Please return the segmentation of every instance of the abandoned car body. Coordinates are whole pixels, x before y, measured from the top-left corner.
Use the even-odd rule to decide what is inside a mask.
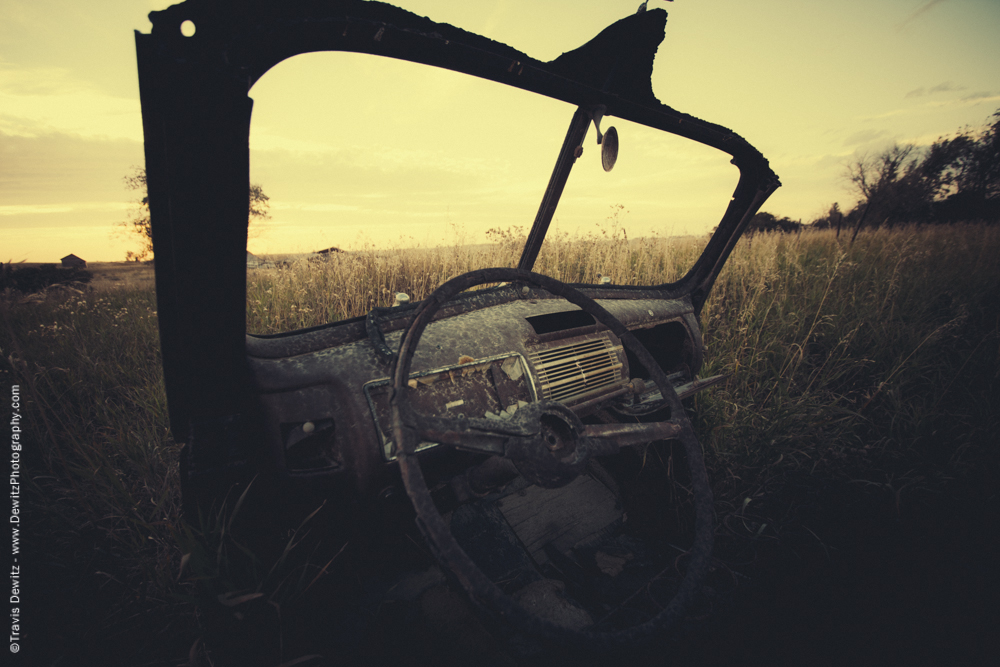
[[[711,498],[700,449],[680,400],[716,381],[697,378],[704,354],[698,315],[723,265],[753,214],[780,183],[763,156],[733,131],[676,111],[655,99],[650,82],[654,55],[664,35],[666,11],[645,11],[616,22],[584,46],[543,63],[500,43],[377,2],[304,0],[277,3],[190,0],[151,15],[152,32],[136,34],[162,351],[171,427],[176,440],[183,443],[182,484],[186,508],[192,509],[263,472],[280,488],[345,494],[368,502],[403,483],[431,551],[476,603],[538,636],[604,646],[654,636],[681,616],[708,564],[712,545]],[[245,318],[250,88],[270,67],[296,54],[324,50],[375,54],[453,70],[567,102],[576,108],[518,267],[485,269],[450,280],[422,302],[375,310],[363,317],[272,336],[247,336]],[[729,154],[740,171],[739,183],[717,230],[690,271],[675,283],[648,286],[568,285],[530,272],[565,184],[591,122],[596,126],[605,170],[614,167],[618,140],[615,128],[600,129],[613,116],[700,142]],[[662,440],[682,443],[695,493],[696,530],[687,570],[672,602],[633,625],[590,612],[582,623],[551,622],[525,610],[525,595],[545,562],[612,538],[624,521],[614,477],[599,460],[612,460],[632,446]],[[511,569],[475,562],[452,534],[462,507],[499,508],[520,547],[521,594],[510,582]],[[576,528],[553,532],[524,520],[560,503],[587,507]],[[188,38],[180,26],[190,20],[197,30]],[[453,509],[450,527],[439,512]]]

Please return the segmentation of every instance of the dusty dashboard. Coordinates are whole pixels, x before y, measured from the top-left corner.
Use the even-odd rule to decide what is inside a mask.
[[[507,287],[487,291],[495,303],[481,307],[462,301],[429,326],[417,351],[409,383],[414,407],[422,413],[495,419],[508,419],[521,407],[541,399],[559,401],[582,417],[612,406],[618,418],[626,417],[659,400],[659,390],[642,382],[649,373],[623,346],[620,340],[587,313],[538,289]],[[392,388],[388,369],[358,322],[277,336],[248,338],[249,361],[263,411],[276,468],[289,477],[352,476],[352,482],[365,489],[384,474],[395,458],[390,432],[389,401]],[[700,363],[701,335],[691,304],[685,300],[652,298],[629,292],[628,298],[601,298],[598,302],[625,324],[656,356],[657,363],[674,378],[681,392],[692,388],[691,380]],[[391,349],[397,347],[401,331],[386,331],[385,340]],[[436,443],[424,442],[419,449],[432,449]],[[387,316],[385,327],[392,330],[394,320]],[[400,309],[400,321],[408,313]]]

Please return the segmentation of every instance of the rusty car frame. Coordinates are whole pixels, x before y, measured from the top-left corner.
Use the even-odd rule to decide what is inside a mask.
[[[582,46],[546,63],[490,39],[378,2],[347,0],[253,1],[189,0],[151,14],[152,30],[136,39],[163,365],[171,431],[181,450],[181,480],[185,511],[193,512],[256,475],[265,475],[279,494],[295,495],[301,489],[370,504],[394,489],[405,489],[430,551],[475,603],[533,635],[584,645],[609,646],[655,636],[680,619],[708,565],[712,546],[712,500],[700,446],[681,401],[719,378],[699,379],[704,353],[699,317],[714,282],[752,216],[780,183],[763,155],[735,132],[661,104],[649,81],[668,15],[662,10],[641,11],[614,23]],[[247,92],[271,67],[292,56],[313,51],[347,51],[389,57],[451,70],[560,100],[576,108],[517,267],[478,270],[450,280],[421,302],[373,310],[365,316],[270,336],[248,335],[246,328],[246,250],[252,101]],[[665,440],[683,445],[694,491],[695,531],[685,574],[671,603],[632,626],[596,623],[582,627],[541,618],[473,558],[453,534],[439,496],[447,491],[453,508],[501,501],[507,493],[539,488],[529,514],[543,511],[548,493],[599,483],[617,494],[614,477],[601,464],[636,445]],[[727,153],[740,174],[732,199],[699,259],[679,281],[659,285],[566,284],[531,271],[590,124],[596,125],[605,170],[614,167],[618,140],[615,128],[600,129],[612,116],[685,138]],[[531,567],[552,554],[551,544],[530,550],[523,532],[515,531]],[[599,524],[562,551],[608,532]]]

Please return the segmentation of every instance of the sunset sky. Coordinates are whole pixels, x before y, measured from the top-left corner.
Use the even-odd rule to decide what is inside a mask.
[[[264,222],[248,247],[255,253],[305,252],[326,247],[404,246],[483,241],[486,229],[530,226],[573,111],[570,105],[451,72],[358,54],[321,53],[299,56],[273,67],[252,89],[251,178],[271,197],[271,220]],[[855,203],[842,178],[845,164],[860,151],[878,151],[895,141],[926,145],[965,126],[982,126],[1000,106],[1000,2],[996,0],[678,0],[649,2],[670,12],[665,37],[654,64],[653,91],[664,104],[737,131],[767,156],[784,184],[763,208],[808,222],[837,202],[846,209]],[[52,262],[71,252],[90,261],[120,260],[137,245],[115,231],[137,193],[127,190],[122,177],[144,162],[133,30],[149,31],[148,11],[165,8],[170,2],[142,0],[0,0],[0,261]],[[718,223],[738,176],[724,153],[609,117],[602,126],[616,125],[622,149],[613,172],[604,173],[592,129],[556,213],[554,227],[569,233],[594,232],[618,204],[629,236],[705,233]],[[545,62],[581,45],[613,21],[635,12],[640,0],[400,0],[394,5],[499,40]]]

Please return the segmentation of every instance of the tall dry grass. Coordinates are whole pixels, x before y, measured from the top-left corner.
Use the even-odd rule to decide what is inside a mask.
[[[730,373],[727,382],[696,397],[696,425],[712,470],[720,517],[735,511],[741,498],[756,497],[766,480],[784,472],[848,479],[882,488],[900,504],[930,498],[995,454],[1000,424],[1000,226],[971,224],[865,232],[851,245],[831,231],[762,235],[739,242],[701,315],[707,348],[705,374]],[[222,554],[220,535],[198,533],[180,517],[175,443],[169,438],[159,356],[153,286],[121,279],[83,290],[58,289],[30,298],[10,292],[0,295],[0,379],[20,385],[26,413],[27,519],[23,525],[32,559],[46,575],[35,580],[34,599],[50,601],[53,661],[74,646],[130,646],[135,653],[107,659],[104,664],[151,662],[197,636],[191,564],[182,573],[181,558],[200,539],[208,556]],[[475,268],[516,264],[524,238],[521,231],[494,232],[491,246],[334,254],[322,263],[252,271],[248,277],[248,328],[262,334],[356,316],[390,303],[396,291],[420,300],[446,279]],[[676,279],[692,264],[705,239],[629,239],[614,219],[600,231],[584,238],[556,235],[547,241],[535,269],[568,282],[594,282],[600,273],[624,284],[660,283]],[[196,575],[224,587],[232,577],[218,556]],[[270,563],[253,565],[274,580]],[[147,635],[160,643],[128,642]]]
[[[809,474],[840,476],[883,488],[902,503],[901,488],[911,497],[933,495],[948,482],[972,471],[984,457],[995,456],[1000,392],[1000,226],[973,225],[886,229],[861,234],[853,246],[830,231],[743,239],[721,276],[702,315],[707,351],[705,373],[730,372],[730,381],[696,401],[702,440],[716,466],[741,468],[744,477],[772,474],[775,464]],[[760,481],[736,484],[742,493]]]
[[[366,314],[372,308],[391,305],[397,292],[406,293],[414,301],[423,299],[447,279],[481,268],[517,265],[526,237],[523,229],[490,230],[486,245],[383,250],[371,247],[351,253],[332,253],[319,260],[301,260],[289,266],[251,270],[248,275],[247,327],[249,332],[265,334],[312,326]],[[621,211],[619,206],[597,232],[581,237],[555,232],[548,236],[532,270],[569,283],[597,283],[599,276],[609,276],[614,284],[652,284],[677,280],[694,262],[708,238],[646,238],[630,240],[619,219]]]

